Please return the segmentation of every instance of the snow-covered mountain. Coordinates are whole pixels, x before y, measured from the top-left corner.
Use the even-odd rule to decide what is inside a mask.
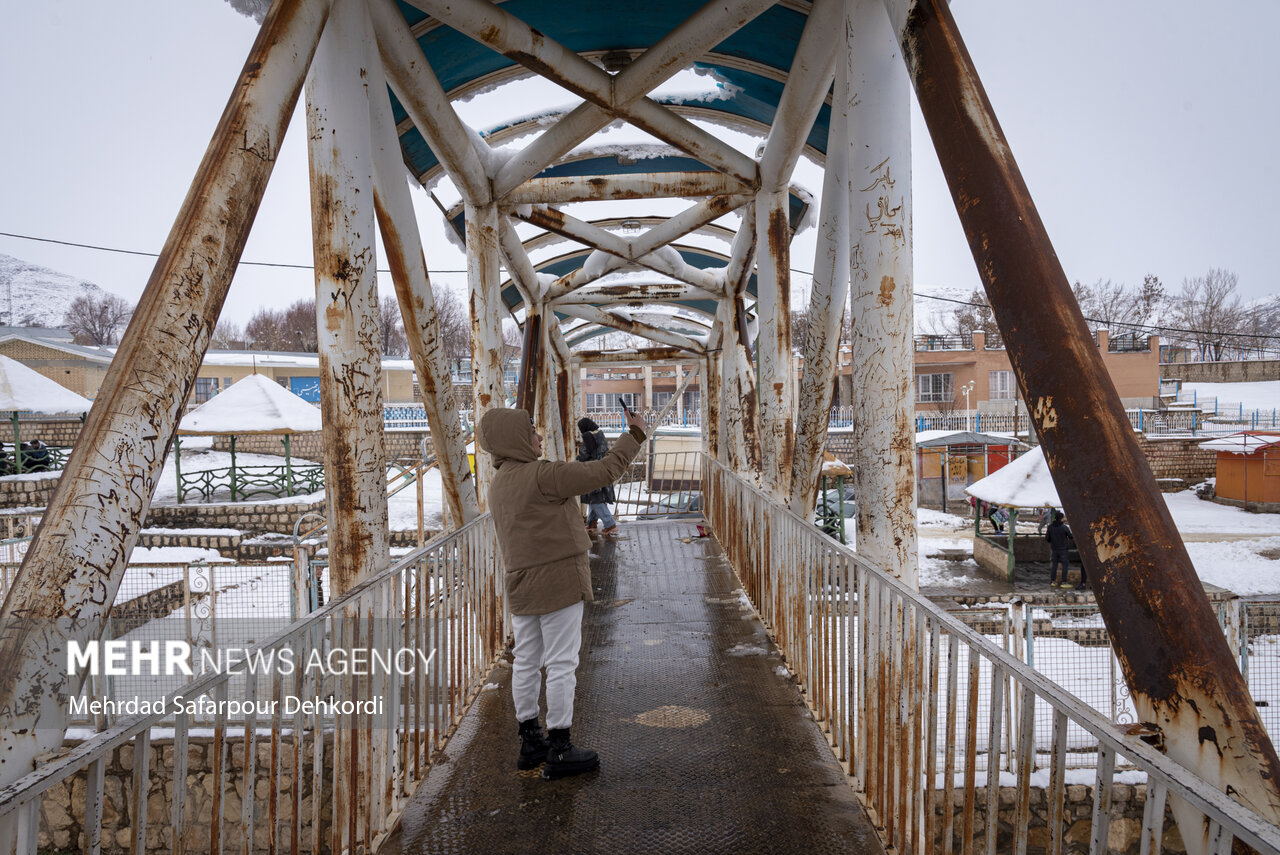
[[[925,285],[916,284],[914,291],[914,327],[916,335],[944,334],[953,328],[952,317],[957,309],[962,308],[961,304],[970,302],[973,290],[955,286]]]
[[[66,311],[75,298],[87,294],[100,298],[109,292],[95,284],[51,269],[35,265],[18,258],[0,253],[0,326],[28,326],[61,327]]]

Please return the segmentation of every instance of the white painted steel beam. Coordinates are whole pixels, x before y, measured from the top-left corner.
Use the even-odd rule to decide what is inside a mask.
[[[517,217],[527,222],[589,246],[707,291],[719,291],[719,281],[714,275],[688,264],[681,259],[654,252],[634,257],[630,241],[622,236],[573,217],[553,208],[542,206],[534,206],[527,210],[515,212]]]
[[[319,355],[319,382],[324,419],[322,424],[331,588],[338,596],[390,562],[385,470],[380,345],[378,327],[372,149],[370,137],[370,109],[364,73],[374,54],[363,3],[356,0],[337,0],[313,61],[306,92]]]
[[[649,253],[707,225],[717,219],[753,201],[753,197],[744,195],[716,196],[701,201],[677,215],[650,229],[630,242],[630,257],[635,258]]]
[[[560,277],[547,288],[544,297],[549,301],[561,298],[589,284],[598,278],[621,268],[634,266],[629,262],[618,256],[609,256],[597,273],[589,273],[585,266],[577,269]]]
[[[641,322],[634,321],[597,307],[584,305],[558,307],[557,310],[566,315],[647,338],[659,343],[681,348],[694,354],[702,354],[706,349],[704,344],[684,335]]]
[[[499,218],[496,204],[466,207],[467,270],[470,289],[469,302],[472,326],[472,368],[475,423],[492,408],[505,406],[506,394],[503,382],[503,352],[502,319],[504,311],[500,292],[499,239]],[[488,508],[487,490],[493,475],[491,457],[487,455],[476,455],[477,493],[481,512]]]
[[[753,0],[728,4],[712,1],[702,7],[612,78],[613,102],[627,104],[649,92],[771,6],[770,0]],[[513,154],[494,179],[495,194],[500,197],[536,174],[613,120],[613,114],[596,104],[588,103],[578,106],[523,150]]]
[[[499,214],[500,236],[500,252],[511,278],[527,307],[531,309],[542,301],[542,287],[536,270],[509,217]]]
[[[848,148],[850,87],[848,63],[840,61],[837,69],[826,160],[808,315],[808,338],[803,344],[804,359],[799,398],[796,446],[789,505],[797,513],[808,514],[815,505],[822,459],[825,448],[834,381],[839,369],[840,328],[848,296],[850,231],[849,227]],[[838,52],[843,59],[848,53],[842,49]]]
[[[474,519],[478,512],[475,484],[466,453],[464,437],[436,312],[435,303],[395,127],[380,64],[370,60],[370,117],[374,143],[374,197],[378,222],[404,324],[441,475],[446,520],[455,529]]]
[[[715,301],[721,298],[719,294],[685,284],[624,282],[613,285],[588,286],[578,289],[552,301],[555,306],[584,304],[607,305],[611,304],[636,306],[656,302],[699,300]]]
[[[594,177],[586,176],[566,176],[530,179],[508,193],[503,205],[562,204],[583,202],[726,195],[737,195],[742,188],[738,182],[717,172],[682,172],[678,173],[640,173]]]
[[[789,495],[794,447],[795,380],[790,338],[790,238],[786,192],[763,192],[759,194],[756,209],[757,244],[763,249],[757,267],[759,334],[756,341],[758,364],[757,381],[760,393],[760,445],[763,482],[776,499],[784,502]]]
[[[770,130],[760,162],[761,190],[780,191],[786,188],[833,79],[837,49],[843,33],[843,0],[815,0],[799,42]]]
[[[543,35],[509,12],[483,0],[412,0],[413,5],[461,32],[529,68],[615,116],[623,118],[663,140],[682,149],[725,174],[735,176],[750,188],[756,185],[757,167],[754,161],[692,123],[648,99],[641,98],[647,82],[655,84],[698,57],[690,55],[659,56],[636,75],[638,84],[629,101],[617,98],[614,78],[566,47]],[[721,39],[737,27],[725,26],[725,20],[709,16],[699,23]],[[707,39],[689,38],[687,52],[704,45]],[[590,125],[583,122],[577,133]]]
[[[37,756],[59,750],[66,722],[65,696],[79,691],[79,678],[68,677],[64,652],[69,639],[82,644],[100,637],[145,516],[182,408],[192,387],[280,147],[329,9],[329,0],[280,0],[269,9],[85,424],[53,497],[0,612],[0,709],[0,779],[2,787],[33,771]],[[0,851],[16,844],[8,818],[0,829]]]
[[[742,221],[730,247],[729,260],[724,273],[725,279],[725,292],[727,296],[740,296],[745,293],[754,266],[756,250],[755,204],[741,208]]]
[[[491,200],[491,189],[482,160],[476,148],[476,138],[467,131],[409,29],[393,0],[371,0],[368,4],[389,84],[412,121],[429,145],[466,202],[473,204],[484,204]]]
[[[885,567],[913,587],[918,587],[918,557],[915,512],[913,289],[911,192],[911,84],[882,4],[876,0],[847,0],[849,38],[841,59],[850,63],[849,143],[850,273],[855,466],[855,491],[858,497],[857,550],[878,566]]]

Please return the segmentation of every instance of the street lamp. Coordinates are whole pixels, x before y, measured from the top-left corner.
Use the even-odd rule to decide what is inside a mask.
[[[963,394],[965,399],[965,430],[971,430],[970,415],[970,394],[975,386],[975,381],[972,380],[962,386],[960,390]]]

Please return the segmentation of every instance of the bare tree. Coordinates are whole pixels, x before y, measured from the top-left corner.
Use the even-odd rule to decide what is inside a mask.
[[[998,339],[1000,334],[985,292],[975,289],[971,294],[967,304],[958,305],[952,316],[952,334],[967,336],[977,332],[984,332],[992,344]]]
[[[318,352],[315,301],[303,299],[296,302],[284,310],[262,308],[251,317],[245,328],[248,349],[304,352]]]
[[[379,303],[379,329],[383,355],[394,357],[405,357],[408,353],[408,342],[403,324],[398,302],[395,297],[387,296]]]
[[[1099,280],[1089,287],[1077,282],[1072,288],[1088,326],[1092,331],[1107,330],[1114,336],[1133,332],[1137,328],[1151,325],[1165,301],[1164,289],[1159,279],[1152,274],[1147,274],[1139,287],[1133,288],[1111,280]]]
[[[457,364],[471,357],[471,324],[468,310],[456,293],[445,288],[434,288],[433,292],[437,322],[443,352],[447,360],[452,364]]]
[[[1202,359],[1219,361],[1233,348],[1241,344],[1240,334],[1246,331],[1246,313],[1236,292],[1238,281],[1237,275],[1225,269],[1214,268],[1209,270],[1205,275],[1184,279],[1178,298],[1173,302],[1171,316],[1174,326],[1186,331],[1172,334],[1182,337],[1198,350]]]
[[[242,349],[245,345],[245,333],[236,323],[223,319],[219,319],[210,340],[210,347],[217,349]]]
[[[67,311],[63,323],[73,335],[77,343],[92,345],[107,345],[117,343],[119,333],[128,325],[134,307],[117,295],[104,293],[100,298],[91,294],[84,294],[74,299]]]

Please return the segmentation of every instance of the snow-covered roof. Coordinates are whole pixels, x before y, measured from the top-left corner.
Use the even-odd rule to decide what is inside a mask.
[[[321,431],[321,414],[319,409],[264,376],[253,374],[234,384],[185,416],[178,429],[179,435],[221,435],[288,434]]]
[[[1200,443],[1200,447],[1211,450],[1246,455],[1280,444],[1280,433],[1271,434],[1265,433],[1243,432],[1220,437]]]
[[[67,389],[54,381],[13,359],[0,355],[0,411],[27,411],[45,414],[88,412],[92,405],[91,401]]]
[[[936,447],[956,445],[987,445],[1004,446],[1012,444],[1021,444],[1021,441],[1010,435],[977,432],[971,431],[925,430],[916,433],[915,440],[917,447]]]
[[[1037,446],[994,473],[965,488],[965,492],[989,503],[1013,507],[1037,508],[1042,507],[1061,507],[1061,503],[1041,446]]]

